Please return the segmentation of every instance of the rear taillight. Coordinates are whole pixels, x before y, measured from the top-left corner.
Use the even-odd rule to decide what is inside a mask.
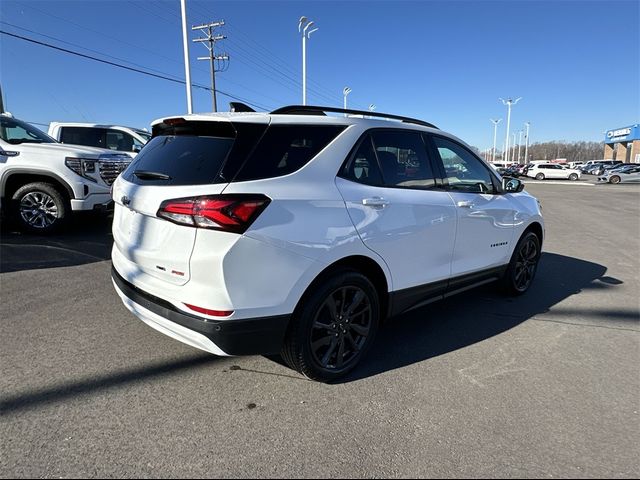
[[[181,225],[203,228],[214,229],[237,233],[243,233],[269,204],[270,199],[263,195],[230,194],[183,198],[164,201],[157,212],[157,216]]]

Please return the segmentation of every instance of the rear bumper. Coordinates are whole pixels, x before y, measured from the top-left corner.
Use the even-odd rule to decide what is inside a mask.
[[[173,305],[136,287],[126,280],[112,267],[112,279],[116,290],[129,310],[154,329],[182,342],[217,355],[228,356],[280,353],[290,316],[284,315],[261,318],[216,321],[178,311]]]

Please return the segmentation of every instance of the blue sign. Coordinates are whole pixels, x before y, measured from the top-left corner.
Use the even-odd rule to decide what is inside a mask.
[[[605,144],[611,144],[621,142],[627,142],[635,140],[640,140],[640,125],[636,124],[632,126],[606,131]]]

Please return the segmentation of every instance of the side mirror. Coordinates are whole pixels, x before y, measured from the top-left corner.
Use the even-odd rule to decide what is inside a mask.
[[[136,153],[139,153],[141,151],[142,147],[138,145],[134,145],[132,148],[132,151]]]
[[[520,192],[524,190],[524,183],[518,179],[509,177],[504,177],[502,180],[502,188],[503,192],[508,193],[516,193]]]

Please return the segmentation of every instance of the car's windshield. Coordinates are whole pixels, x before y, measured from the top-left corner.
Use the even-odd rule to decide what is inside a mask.
[[[43,132],[27,123],[11,117],[4,116],[0,116],[0,138],[6,142],[11,144],[34,143],[57,143],[54,139],[50,137]]]

